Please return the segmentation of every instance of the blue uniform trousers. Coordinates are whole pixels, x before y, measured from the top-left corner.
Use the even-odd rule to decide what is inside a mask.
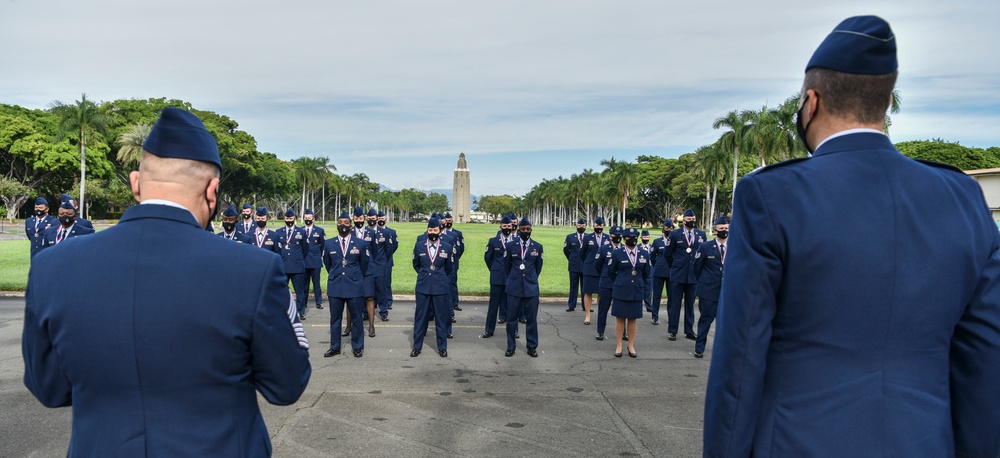
[[[522,297],[507,294],[507,306],[509,317],[524,316],[526,323],[526,347],[535,349],[538,345],[538,337],[537,316],[539,300],[538,296],[528,297]],[[506,324],[507,336],[507,350],[516,350],[516,341],[515,336],[518,332],[518,321],[514,319],[508,319]]]
[[[388,306],[387,293],[388,289],[387,285],[389,280],[387,276],[375,276],[374,280],[375,282],[375,302],[377,306],[379,315],[382,317],[388,317]]]
[[[661,304],[662,294],[666,287],[669,291],[670,285],[669,278],[665,277],[653,276],[652,289],[652,295],[651,312],[653,320],[658,320],[658,316]],[[668,302],[668,313],[669,311],[669,301],[670,295],[667,296]]]
[[[364,327],[362,317],[363,310],[365,307],[365,301],[363,297],[347,298],[340,298],[329,296],[328,301],[331,316],[330,320],[331,324],[330,330],[331,336],[331,342],[330,349],[341,350],[341,332],[345,304],[351,316],[351,323],[347,323],[351,330],[351,346],[353,350],[364,349]]]
[[[506,302],[505,285],[494,285],[490,284],[490,298],[487,315],[485,328],[485,332],[490,333],[494,333],[496,327],[498,315],[502,319],[506,321]]]
[[[457,271],[453,271],[449,278],[450,282],[452,306],[459,306],[459,293],[457,285],[457,277],[458,279]],[[451,314],[454,315],[454,313]]]
[[[684,334],[693,334],[694,320],[694,305],[696,284],[692,283],[679,283],[671,280],[668,301],[668,332],[673,333],[678,333],[678,321],[683,298],[684,318]]]
[[[651,273],[646,279],[646,289],[647,293],[644,299],[644,303],[647,311],[652,312],[652,298],[653,278]]]
[[[570,286],[568,302],[568,308],[575,309],[577,304],[579,291],[582,290],[583,276],[582,272],[569,272]]]
[[[700,316],[698,322],[698,331],[695,346],[695,353],[704,353],[710,328],[716,317],[718,306],[718,301],[703,299],[699,298],[699,306]]]
[[[392,281],[392,265],[388,269],[386,285],[387,308],[391,309],[393,304]]]
[[[600,288],[597,318],[597,330],[598,334],[604,334],[606,328],[608,315],[612,305],[613,288]]]
[[[431,295],[416,293],[416,305],[414,321],[413,344],[413,349],[422,349],[423,341],[427,332],[429,322],[432,316],[435,323],[435,332],[438,351],[447,349],[447,334],[450,330],[449,310],[453,308],[450,302],[450,295]]]
[[[311,283],[315,298],[316,305],[319,306],[323,304],[322,299],[323,295],[321,279],[321,268],[305,268],[307,281],[306,287],[308,288]],[[308,302],[308,294],[307,292],[306,302]]]
[[[292,284],[295,294],[297,311],[300,318],[304,319],[306,315],[306,309],[305,309],[308,296],[308,282],[305,273],[300,273],[286,274],[288,279]]]

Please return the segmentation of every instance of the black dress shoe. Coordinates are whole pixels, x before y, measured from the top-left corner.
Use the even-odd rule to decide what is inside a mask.
[[[515,333],[514,339],[515,337],[515,339],[519,339],[520,335],[519,337],[519,333]]]
[[[700,359],[704,357],[703,353],[692,353],[692,356]]]
[[[354,350],[353,351],[353,356],[356,357],[362,357],[363,355],[363,349],[356,349]]]
[[[457,323],[457,321],[455,317],[452,317],[450,320],[452,324],[453,324]]]
[[[694,341],[697,339],[695,334],[691,333],[686,333],[685,336],[686,339]]]
[[[627,341],[629,340],[629,336],[626,334],[624,334],[623,337],[623,341]]]
[[[322,304],[317,304],[316,307],[316,309],[322,309],[324,308]]]
[[[676,333],[669,333],[668,336],[668,340],[672,341],[676,341],[677,340]]]
[[[343,331],[341,335],[342,336],[350,336],[351,332],[351,331],[348,327],[348,330]]]
[[[515,354],[515,350],[506,350],[505,354],[503,355],[506,357],[511,357]]]
[[[502,318],[497,320],[497,323],[500,324],[506,323],[507,320]]]
[[[535,348],[527,348],[527,354],[531,357],[536,357],[538,356],[537,352]]]
[[[481,335],[480,334],[480,338],[488,338],[492,337],[494,333],[492,332],[487,332]]]
[[[653,325],[659,325],[660,323],[658,319],[653,319],[652,322]]]
[[[603,334],[597,334],[596,339],[597,340],[602,341],[606,339],[605,335]]]
[[[381,321],[385,322],[390,320],[389,319],[388,316],[381,316]]]
[[[337,349],[330,349],[325,352],[323,356],[326,357],[330,357],[341,354],[341,350]]]
[[[522,324],[526,324],[526,320],[524,319],[519,319],[518,322]]]
[[[446,349],[442,349],[444,350],[439,350],[438,353],[440,357],[447,357],[448,355],[448,353]]]
[[[300,317],[300,321],[306,321],[306,317],[303,315],[301,316]]]
[[[445,336],[449,339],[453,339],[454,337],[452,333],[449,333]]]
[[[462,309],[459,305],[455,305],[454,308],[455,311],[462,311]]]
[[[629,352],[629,357],[633,358],[637,358],[637,353],[631,352]]]
[[[388,305],[387,309],[390,310],[392,310],[392,305],[390,305],[392,304]]]
[[[570,307],[572,308],[567,308],[566,311],[569,312],[575,311],[575,308]]]
[[[411,349],[410,357],[416,357],[420,355],[421,351],[420,349],[413,349],[412,351]]]

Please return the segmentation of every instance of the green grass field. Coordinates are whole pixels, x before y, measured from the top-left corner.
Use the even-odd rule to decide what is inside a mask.
[[[455,226],[464,233],[466,249],[461,261],[459,275],[459,290],[461,295],[476,295],[487,296],[489,292],[489,281],[488,270],[483,260],[483,255],[489,238],[495,236],[498,226],[482,224],[465,224]],[[562,252],[562,245],[566,235],[573,231],[572,227],[537,227],[533,228],[533,239],[543,244],[545,249],[543,270],[540,281],[542,296],[566,296],[568,292],[567,260]],[[397,223],[390,226],[397,231],[399,238],[399,249],[394,257],[393,284],[394,293],[413,294],[416,274],[412,268],[411,259],[416,237],[426,229],[426,223]],[[21,291],[25,289],[30,262],[28,240],[0,241],[0,291]],[[335,233],[335,223],[329,222],[319,225],[325,228],[328,235]],[[322,276],[325,290],[326,271]],[[272,229],[279,227],[273,224]]]

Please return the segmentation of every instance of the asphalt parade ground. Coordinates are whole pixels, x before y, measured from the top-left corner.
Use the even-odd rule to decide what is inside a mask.
[[[306,323],[313,374],[307,390],[295,405],[278,407],[258,398],[273,444],[274,456],[298,458],[340,456],[377,457],[425,456],[486,457],[590,456],[597,457],[700,457],[705,387],[714,336],[710,335],[704,360],[691,357],[694,343],[680,335],[678,341],[668,342],[665,306],[658,326],[652,324],[648,313],[639,321],[635,345],[638,358],[614,357],[614,318],[609,316],[608,340],[596,341],[596,302],[591,326],[583,325],[583,311],[565,312],[565,303],[542,303],[539,313],[539,356],[533,359],[525,353],[523,324],[516,355],[505,358],[506,338],[501,324],[495,337],[482,340],[487,305],[482,302],[462,302],[445,359],[437,355],[432,324],[419,357],[410,358],[414,302],[396,300],[388,322],[376,321],[376,338],[366,338],[363,358],[351,356],[349,337],[343,337],[343,354],[324,359],[330,341],[329,310],[310,308]],[[24,387],[21,350],[24,298],[0,298],[0,457],[64,457],[70,436],[71,408],[49,409],[40,405]]]

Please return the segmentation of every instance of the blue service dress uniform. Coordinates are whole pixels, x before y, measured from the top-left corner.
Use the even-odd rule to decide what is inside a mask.
[[[387,305],[387,309],[392,309],[393,301],[393,294],[392,281],[394,265],[394,253],[398,251],[399,245],[397,232],[393,229],[387,226],[384,226],[380,229],[385,232],[388,243],[387,247],[389,250],[387,254],[387,266],[386,271],[387,277],[384,284],[385,289],[384,294]]]
[[[674,334],[678,332],[680,312],[683,304],[684,314],[684,334],[694,335],[694,306],[696,279],[691,265],[699,245],[706,240],[706,233],[698,229],[679,228],[669,233],[669,240],[663,253],[664,260],[670,267],[670,289],[668,299],[668,332]]]
[[[237,223],[235,231],[243,234],[247,236],[252,238],[253,234],[257,227],[253,218],[249,218]]]
[[[453,228],[452,229],[442,230],[442,238],[447,240],[453,247],[455,254],[454,268],[450,278],[451,284],[451,294],[453,307],[459,307],[458,273],[459,271],[461,258],[464,254],[465,246],[464,236],[462,232]],[[453,317],[454,311],[451,312]]]
[[[390,250],[392,250],[392,244],[388,237],[388,233],[377,226],[369,228],[374,231],[373,244],[377,247],[373,252],[374,284],[374,295],[378,313],[383,318],[388,318],[387,282],[389,281],[388,272],[390,268],[389,263]]]
[[[267,251],[270,251],[276,254],[281,254],[281,246],[277,238],[277,234],[273,231],[265,228],[266,229],[258,229],[249,235],[251,241],[254,245]]]
[[[374,230],[364,225],[362,228],[353,228],[352,235],[360,240],[364,240],[369,251],[370,258],[370,263],[374,264],[374,259],[379,256],[378,251],[379,247],[374,243],[376,236]],[[374,278],[375,272],[375,268],[371,268],[366,272],[364,280],[365,298],[375,298],[375,282]],[[364,312],[367,316],[367,311]]]
[[[347,237],[336,236],[326,242],[323,261],[328,273],[327,291],[328,301],[331,317],[330,325],[331,341],[330,350],[341,350],[341,331],[345,305],[349,311],[351,322],[347,324],[351,330],[351,346],[354,351],[364,350],[364,331],[363,316],[365,305],[364,277],[371,267],[369,250],[366,242],[355,237],[352,231]]]
[[[253,243],[249,237],[245,234],[241,233],[234,229],[233,233],[229,234],[228,235],[225,231],[221,231],[217,234],[221,237],[226,240],[234,241],[238,243],[243,243],[248,244]]]
[[[661,306],[664,288],[669,290],[670,284],[670,275],[671,265],[666,259],[667,248],[670,243],[670,239],[668,233],[651,241],[650,259],[652,270],[651,275],[653,279],[652,284],[652,294],[651,315],[654,322],[658,321],[659,311]],[[668,313],[669,311],[669,294],[668,297]]]
[[[724,272],[724,265],[726,244],[722,244],[716,239],[700,245],[693,264],[693,269],[698,282],[695,290],[699,301],[699,311],[698,330],[695,348],[695,354],[703,354],[707,343],[708,333],[717,313],[718,303]]]
[[[905,456],[997,456],[1000,451],[1000,389],[1000,237],[978,183],[957,169],[915,161],[901,155],[885,135],[872,131],[829,138],[809,158],[778,163],[744,176],[737,186],[706,399],[704,440],[706,456],[855,456],[862,454]],[[849,228],[842,227],[845,214],[860,218]],[[928,215],[948,223],[944,226],[926,224]]]
[[[505,291],[507,298],[507,306],[508,318],[506,325],[507,335],[507,350],[512,351],[516,349],[516,342],[515,337],[518,333],[518,321],[512,318],[523,315],[525,321],[526,348],[535,349],[538,345],[538,337],[537,316],[540,292],[538,280],[543,266],[543,248],[542,244],[529,238],[526,242],[519,237],[506,245],[505,268],[506,278]]]
[[[93,234],[95,231],[91,228],[84,227],[75,223],[68,228],[64,228],[58,224],[47,228],[43,236],[42,250],[52,247],[68,239],[83,235]]]
[[[73,406],[72,432],[68,456],[269,456],[271,451],[270,439],[258,406],[258,392],[270,403],[282,405],[294,404],[306,387],[311,373],[307,350],[300,346],[290,318],[290,297],[279,257],[209,234],[186,209],[146,203],[128,208],[118,224],[98,234],[67,240],[58,249],[41,251],[33,261],[27,285],[23,349],[26,387],[47,407]]]
[[[563,251],[568,263],[568,269],[570,284],[569,295],[567,305],[568,309],[575,310],[578,298],[578,292],[582,289],[583,277],[583,260],[580,252],[587,234],[575,232],[567,235],[564,244]]]
[[[440,238],[434,243],[429,242],[424,233],[424,239],[418,239],[413,249],[412,264],[417,274],[415,287],[416,305],[414,321],[413,350],[421,350],[432,313],[435,324],[437,351],[447,350],[447,336],[450,332],[452,311],[450,275],[454,267],[455,248]]]
[[[489,271],[490,291],[490,296],[485,327],[486,334],[494,334],[498,318],[506,323],[507,318],[505,285],[506,281],[506,274],[504,263],[506,252],[506,244],[513,240],[511,236],[504,237],[502,233],[497,236],[489,239],[484,254],[484,260]]]
[[[310,284],[314,291],[315,302],[317,307],[321,307],[323,303],[322,300],[323,292],[321,284],[321,270],[324,266],[323,258],[326,250],[325,229],[314,224],[302,227],[306,237],[308,250],[304,260],[305,267],[306,287],[307,294]],[[308,293],[305,301],[308,302]]]
[[[305,232],[302,227],[292,226],[286,226],[275,231],[276,237],[279,244],[279,252],[282,257],[286,274],[294,289],[299,316],[304,320],[306,315],[306,305],[308,294],[308,285],[305,273],[305,259],[308,254],[308,245]]]
[[[647,297],[645,297],[643,301],[645,305],[646,311],[652,312],[652,282],[653,284],[652,275],[652,267],[651,264],[648,270],[649,273],[646,279],[647,283],[646,292],[647,290]],[[646,253],[648,260],[652,253],[652,243],[644,244],[640,242],[639,247],[641,249]]]
[[[25,220],[25,231],[27,238],[31,243],[30,254],[32,258],[44,247],[44,238],[45,230],[52,226],[60,226],[59,220],[47,213],[45,216],[41,217],[34,216],[30,217]]]
[[[613,283],[613,304],[611,313],[615,318],[638,319],[642,317],[643,301],[647,294],[646,280],[650,267],[647,253],[637,246],[631,250],[626,246],[613,251],[606,268]]]
[[[610,237],[606,234],[600,234],[592,233],[585,236],[580,253],[582,263],[583,285],[583,294],[599,294],[600,290],[600,272],[596,265],[601,247],[610,243]]]
[[[610,275],[610,269],[608,268],[612,261],[612,256],[614,252],[619,250],[623,245],[619,244],[610,243],[602,246],[598,252],[596,259],[595,266],[600,273],[599,282],[599,296],[597,318],[597,331],[600,336],[605,333],[607,322],[607,317],[612,305],[614,282]]]

